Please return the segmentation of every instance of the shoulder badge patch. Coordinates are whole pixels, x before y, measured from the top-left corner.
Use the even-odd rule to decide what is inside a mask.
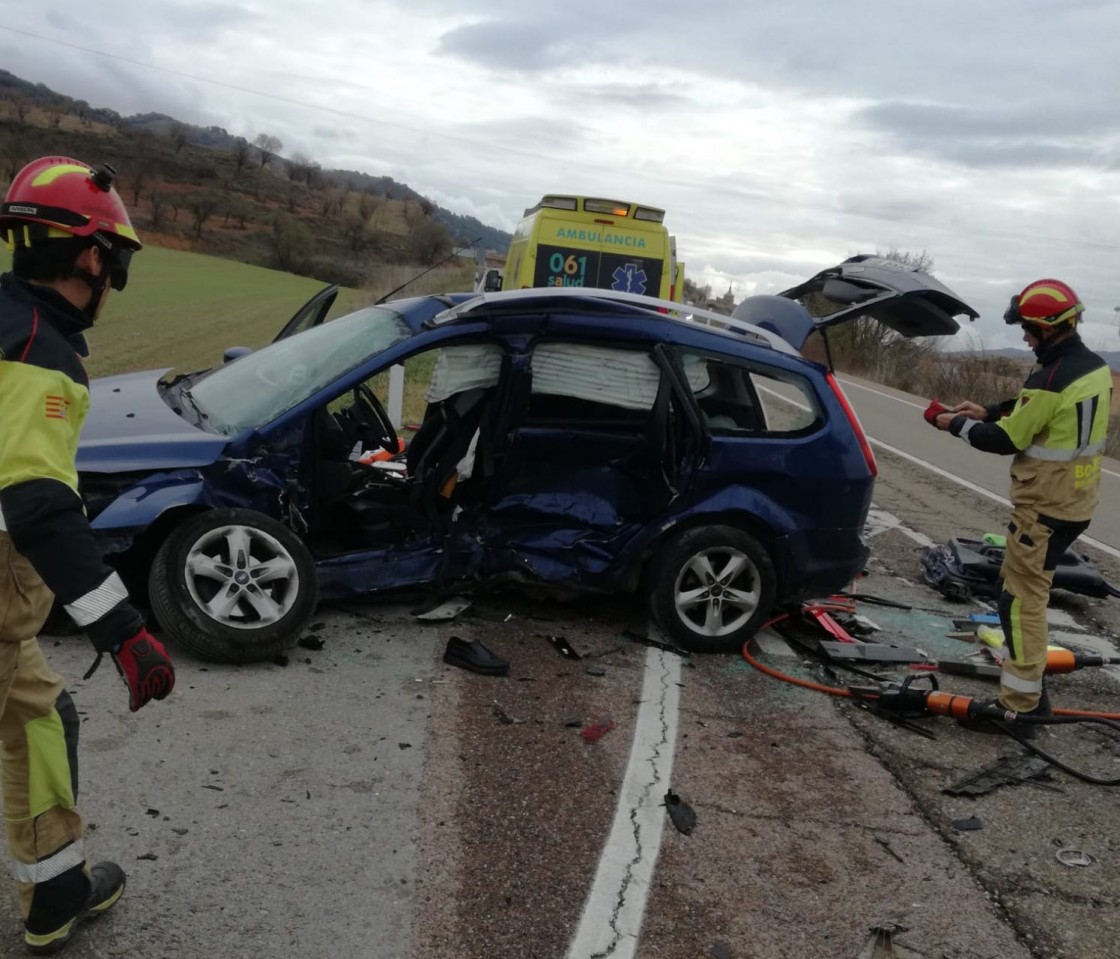
[[[68,412],[69,402],[64,396],[48,394],[45,399],[45,414],[47,418],[64,420],[68,418]]]

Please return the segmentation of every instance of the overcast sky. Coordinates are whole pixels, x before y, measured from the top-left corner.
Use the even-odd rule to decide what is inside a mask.
[[[153,111],[248,137],[268,132],[324,166],[392,176],[448,209],[506,230],[546,192],[591,194],[663,207],[690,277],[719,293],[777,292],[855,253],[897,249],[931,256],[938,277],[982,314],[954,346],[1023,346],[1000,318],[1010,295],[1033,279],[1051,275],[1072,284],[1088,305],[1083,334],[1095,348],[1120,349],[1120,103],[1120,5],[1114,0],[785,1],[479,0],[122,0],[102,4],[0,2],[0,65],[18,76],[124,114]]]

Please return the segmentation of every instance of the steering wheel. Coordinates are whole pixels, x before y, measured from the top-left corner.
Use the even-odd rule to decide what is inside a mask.
[[[352,413],[358,423],[372,428],[380,434],[379,445],[382,445],[396,456],[400,445],[397,433],[386,411],[372,390],[363,382],[354,387],[352,394],[353,398]]]

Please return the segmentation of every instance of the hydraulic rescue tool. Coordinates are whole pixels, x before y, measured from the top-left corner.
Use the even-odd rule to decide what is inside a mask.
[[[882,710],[914,717],[925,715],[949,716],[956,719],[969,720],[989,719],[1010,722],[1035,717],[1020,717],[1018,713],[993,704],[957,694],[941,691],[937,685],[936,677],[929,675],[930,687],[920,687],[913,685],[919,677],[906,677],[899,686],[891,685],[873,690],[876,704]],[[857,696],[864,690],[852,689]]]
[[[1079,669],[1089,667],[1100,667],[1108,665],[1120,665],[1120,656],[1108,656],[1080,651],[1075,652],[1064,648],[1052,648],[1047,650],[1045,674],[1061,674],[1073,672]]]
[[[1048,675],[1071,673],[1082,668],[1120,665],[1120,656],[1111,656],[1078,650],[1074,651],[1058,646],[1047,646],[1045,672]],[[979,640],[989,645],[988,653],[1000,665],[1007,659],[1008,649],[1002,644],[1003,634],[999,634],[999,644],[993,645],[995,639],[984,638],[983,627],[975,633]]]

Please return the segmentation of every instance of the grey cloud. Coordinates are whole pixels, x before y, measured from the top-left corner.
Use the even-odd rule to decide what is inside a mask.
[[[622,106],[629,110],[647,110],[671,107],[687,106],[693,103],[692,99],[661,85],[653,84],[634,86],[610,85],[587,88],[575,94],[587,101],[596,101],[610,105]]]
[[[919,152],[975,167],[1035,168],[1114,167],[1120,157],[1116,149],[1091,145],[1120,131],[1120,116],[1115,109],[1092,104],[1067,109],[1035,103],[1029,109],[1020,107],[999,108],[920,103],[892,100],[857,109],[854,119],[895,139],[899,144]]]
[[[755,0],[706,4],[698,15],[681,17],[679,3],[651,0],[642,4],[568,0],[559,19],[553,6],[491,1],[485,5],[488,20],[445,33],[439,49],[485,68],[537,72],[589,63],[646,68],[661,62],[697,75],[734,79],[765,87],[835,97],[881,96],[883,89],[904,90],[909,98],[997,106],[1046,101],[1058,108],[1046,116],[1076,113],[1086,104],[1111,110],[1114,90],[1120,85],[1120,63],[1107,40],[1120,30],[1120,9],[1114,3],[1059,0],[946,0],[917,12],[895,0],[866,0],[857,8],[838,8],[833,0],[802,0],[794,7]],[[594,23],[594,31],[571,30],[571,23]]]
[[[507,22],[492,20],[460,27],[445,33],[437,46],[437,53],[452,55],[496,71],[506,69],[530,72],[546,70],[563,64],[569,54],[569,45],[564,42],[565,32],[553,30],[542,17],[538,20],[514,20]]]

